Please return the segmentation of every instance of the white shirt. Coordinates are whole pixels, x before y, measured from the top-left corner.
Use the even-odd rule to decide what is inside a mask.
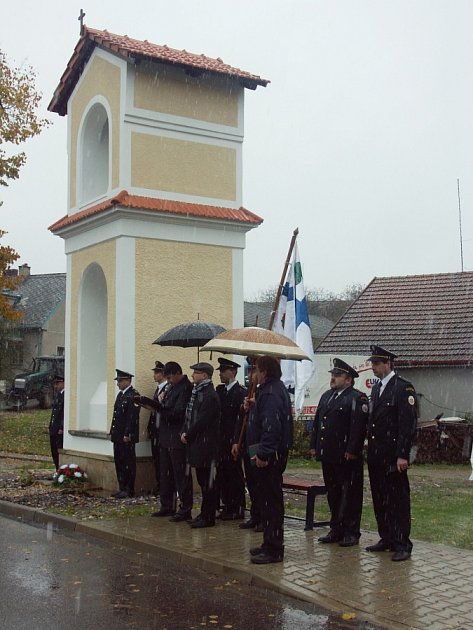
[[[392,370],[391,372],[382,379],[380,380],[381,386],[380,384],[379,397],[382,394],[387,384],[391,379],[391,378],[395,376],[395,372]]]

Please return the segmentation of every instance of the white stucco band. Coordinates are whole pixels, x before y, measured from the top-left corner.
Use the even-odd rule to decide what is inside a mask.
[[[58,233],[65,241],[65,252],[69,254],[122,236],[134,238],[145,238],[212,245],[241,249],[245,248],[245,233],[257,226],[253,224],[214,221],[186,216],[180,217],[147,212],[133,211],[116,208],[108,212],[104,212],[92,221],[83,222],[79,225],[63,229]]]
[[[135,370],[135,239],[121,236],[116,242],[116,317],[115,332],[116,336],[115,343],[115,365],[120,369],[134,374]]]

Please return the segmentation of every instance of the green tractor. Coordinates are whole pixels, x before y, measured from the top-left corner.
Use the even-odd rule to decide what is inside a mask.
[[[29,371],[16,375],[12,382],[12,386],[8,395],[7,403],[7,407],[22,410],[25,408],[28,401],[34,399],[38,400],[40,408],[45,409],[51,407],[53,398],[53,394],[52,381],[55,374],[64,374],[64,356],[42,356],[33,359],[33,364]]]

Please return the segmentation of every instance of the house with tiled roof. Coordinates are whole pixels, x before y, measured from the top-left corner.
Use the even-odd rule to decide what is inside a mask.
[[[21,313],[21,317],[18,321],[10,323],[8,340],[9,366],[10,374],[3,377],[10,376],[31,366],[33,358],[43,355],[63,355],[65,346],[65,314],[66,292],[66,273],[38,274],[31,274],[29,265],[25,264],[18,269],[8,269],[8,276],[18,277],[19,281],[18,285],[12,294],[14,308]]]
[[[244,304],[244,326],[258,326],[264,328],[268,327],[272,311],[272,307],[266,303],[245,301]],[[310,322],[311,334],[314,347],[327,335],[333,326],[334,322],[323,316],[311,313],[309,316]]]
[[[442,413],[447,417],[473,414],[473,272],[459,272],[438,274],[374,278],[316,348],[316,363],[318,370],[318,393],[326,387],[328,380],[326,373],[334,356],[339,357],[354,365],[361,375],[356,386],[369,392],[375,380],[367,359],[371,343],[381,345],[397,355],[395,365],[400,374],[413,383],[419,395],[421,419],[433,418]]]
[[[243,326],[243,256],[247,232],[259,226],[263,219],[242,205],[242,170],[244,130],[244,92],[268,85],[268,80],[216,58],[84,26],[49,105],[49,111],[68,117],[68,195],[66,212],[49,229],[64,240],[67,259],[66,390],[64,460],[83,464],[98,485],[113,489],[116,483],[111,444],[107,435],[116,394],[114,379],[116,368],[135,374],[134,387],[147,396],[155,391],[150,369],[155,360],[177,360],[184,368],[196,360],[193,349],[157,348],[151,343],[163,332],[176,324],[198,318],[216,322],[227,328]],[[141,422],[141,438],[137,445],[138,471],[136,491],[152,486],[152,469],[145,422]]]

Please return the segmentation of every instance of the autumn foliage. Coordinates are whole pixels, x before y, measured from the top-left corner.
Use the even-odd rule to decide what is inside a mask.
[[[35,84],[36,75],[32,68],[28,66],[21,68],[9,66],[4,53],[0,49],[0,185],[8,186],[9,180],[16,180],[19,176],[19,171],[26,161],[26,155],[24,151],[16,152],[14,148],[29,139],[39,134],[43,128],[49,124],[49,120],[38,117],[37,111],[42,95],[36,91]]]

